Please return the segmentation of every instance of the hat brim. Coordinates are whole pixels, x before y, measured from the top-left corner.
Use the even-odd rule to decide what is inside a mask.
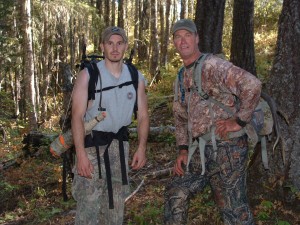
[[[179,30],[186,30],[192,33],[196,33],[197,32],[193,29],[183,26],[179,27],[178,26],[175,30],[174,28],[173,34],[174,36],[175,32],[177,32]]]

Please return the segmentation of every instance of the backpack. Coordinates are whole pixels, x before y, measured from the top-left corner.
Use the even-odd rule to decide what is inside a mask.
[[[240,131],[236,132],[232,132],[230,138],[238,137],[246,133],[248,137],[249,148],[254,148],[259,141],[261,143],[262,157],[263,164],[265,169],[269,169],[267,152],[266,143],[266,138],[272,133],[274,124],[274,120],[277,121],[276,114],[276,105],[274,101],[271,97],[262,92],[259,104],[254,111],[252,115],[251,121]],[[203,91],[201,84],[201,79],[202,69],[203,63],[209,54],[202,54],[198,60],[195,63],[193,78],[196,88],[190,91],[197,91],[201,98],[209,103],[209,105],[213,104],[217,105],[229,114],[233,116],[233,113],[231,109],[222,103],[216,100]],[[216,141],[218,138],[215,134],[212,126],[212,131],[200,137],[197,141],[192,142],[192,137],[189,137],[190,142],[189,144],[188,165],[194,152],[199,147],[202,167],[202,176],[205,172],[205,159],[204,152],[205,146],[208,141],[212,141],[214,152],[214,157],[216,157],[217,151]],[[181,67],[178,73],[175,83],[175,101],[179,100],[178,99],[178,92],[180,89],[181,97],[181,101],[183,102],[185,98],[185,91],[183,85],[183,75],[184,67]],[[277,138],[273,147],[273,152],[279,140],[279,130],[278,125],[279,124],[275,123],[275,127]],[[211,116],[213,114],[211,105],[209,108]],[[238,103],[239,99],[236,99],[236,106],[238,107]]]

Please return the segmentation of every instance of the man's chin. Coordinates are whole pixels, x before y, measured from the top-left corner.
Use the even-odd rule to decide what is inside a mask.
[[[114,63],[117,63],[122,61],[122,59],[118,58],[107,58],[108,60]]]

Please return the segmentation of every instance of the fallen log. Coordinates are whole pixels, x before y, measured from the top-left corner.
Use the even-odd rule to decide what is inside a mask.
[[[170,125],[166,125],[168,126],[154,127],[150,127],[150,134],[154,134],[167,133],[174,133],[175,131],[175,127]],[[137,128],[129,128],[129,132],[134,133],[138,132],[137,131]]]

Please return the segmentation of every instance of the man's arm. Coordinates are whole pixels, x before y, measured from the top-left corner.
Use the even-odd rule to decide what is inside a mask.
[[[146,148],[149,131],[149,121],[148,108],[147,97],[145,91],[145,85],[144,80],[143,80],[139,82],[138,91],[138,110],[137,114],[138,126],[138,140],[139,138],[138,148],[133,157],[132,163],[131,165],[132,169],[136,170],[141,168],[145,165],[146,161]]]
[[[176,175],[180,176],[184,175],[184,169],[182,166],[183,164],[187,165],[188,153],[188,132],[187,128],[188,118],[187,111],[184,105],[178,101],[174,101],[173,106],[173,111],[175,122],[175,130],[176,142],[179,153],[175,162],[174,166],[173,171]],[[178,87],[173,87],[176,88]]]
[[[226,85],[232,92],[234,94],[238,97],[239,101],[239,109],[233,118],[225,120],[220,120],[216,122],[216,133],[221,137],[226,137],[228,132],[232,132],[239,131],[244,126],[251,120],[252,114],[259,102],[261,91],[261,81],[250,73],[236,66],[232,66],[227,72],[225,81]]]
[[[87,156],[87,153],[85,152],[84,143],[85,134],[84,123],[83,119],[86,111],[87,106],[88,92],[88,87],[89,77],[88,73],[86,69],[80,71],[77,77],[73,92],[72,99],[72,131],[76,152],[77,162],[76,166],[78,174],[84,177],[90,178],[93,171],[93,167]]]

